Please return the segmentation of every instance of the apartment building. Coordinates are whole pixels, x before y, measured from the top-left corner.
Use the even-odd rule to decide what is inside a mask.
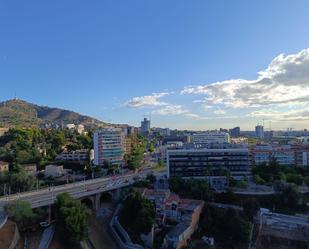
[[[278,145],[266,144],[264,145],[257,145],[251,148],[252,165],[259,165],[265,163],[268,165],[271,159],[274,158],[281,165],[294,166],[292,165],[299,166],[309,166],[309,145]]]
[[[194,133],[192,136],[192,143],[197,144],[206,144],[223,143],[229,143],[230,141],[230,136],[228,133],[224,132],[215,131],[213,132],[208,132]]]
[[[90,157],[91,154],[89,150],[87,149],[83,149],[79,150],[73,151],[68,151],[66,150],[56,156],[55,160],[60,161],[68,161],[81,162],[85,162],[93,160],[94,159]]]
[[[132,139],[128,137],[127,137],[125,138],[124,139],[124,154],[129,155],[132,153]]]
[[[155,208],[157,216],[157,221],[164,224],[168,220],[174,220],[178,222],[178,224],[172,228],[166,236],[164,240],[163,248],[173,248],[178,249],[186,246],[188,241],[197,229],[201,213],[205,203],[201,200],[183,199],[168,190],[139,189],[135,189],[139,192],[147,199],[154,203]]]
[[[93,140],[94,140],[94,165],[103,165],[105,160],[110,162],[115,165],[120,165],[123,163],[124,149],[124,136],[121,128],[105,128],[95,132]]]
[[[248,148],[235,148],[211,149],[204,148],[200,149],[183,149],[167,150],[167,161],[168,177],[196,178],[207,179],[211,183],[213,179],[218,188],[224,188],[226,184],[226,180],[221,179],[222,174],[222,170],[228,170],[235,179],[240,179],[249,174],[249,152]]]

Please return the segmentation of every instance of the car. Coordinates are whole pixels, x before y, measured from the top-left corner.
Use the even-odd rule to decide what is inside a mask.
[[[50,223],[46,221],[41,222],[39,223],[41,227],[45,228],[51,225],[50,224]]]

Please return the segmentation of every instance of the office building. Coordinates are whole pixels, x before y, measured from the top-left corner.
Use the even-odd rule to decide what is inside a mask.
[[[141,134],[145,135],[149,134],[151,126],[150,120],[149,120],[146,118],[145,117],[143,121],[141,121],[141,130],[140,128]]]
[[[255,133],[256,137],[260,139],[264,139],[264,127],[261,125],[257,125],[255,128]]]
[[[114,165],[120,165],[123,163],[124,149],[124,136],[121,128],[106,128],[99,130],[94,133],[94,165],[103,165],[104,161],[108,161]]]
[[[215,131],[213,132],[206,132],[196,133],[192,135],[192,142],[195,144],[203,144],[228,143],[230,142],[230,136],[228,133],[224,132],[221,132]]]
[[[167,161],[168,177],[197,178],[208,180],[211,185],[219,189],[225,188],[227,183],[225,177],[222,177],[222,169],[230,172],[235,179],[242,179],[244,175],[248,175],[249,165],[249,150],[246,148],[229,148],[225,149],[181,149],[167,150]]]

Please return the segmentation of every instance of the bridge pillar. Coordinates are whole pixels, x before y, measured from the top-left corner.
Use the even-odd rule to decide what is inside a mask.
[[[119,202],[121,195],[121,189],[119,188],[112,191],[112,201],[115,203]]]
[[[94,198],[94,210],[97,211],[100,209],[100,200],[101,194],[99,193],[95,195]]]

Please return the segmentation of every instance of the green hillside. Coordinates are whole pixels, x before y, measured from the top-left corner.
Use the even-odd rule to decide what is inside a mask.
[[[42,127],[50,125],[57,125],[73,123],[76,124],[81,124],[92,127],[104,125],[105,123],[93,118],[87,116],[81,115],[75,112],[61,109],[35,105],[22,100],[16,99],[0,102],[0,127],[10,127],[14,126],[31,127]]]

